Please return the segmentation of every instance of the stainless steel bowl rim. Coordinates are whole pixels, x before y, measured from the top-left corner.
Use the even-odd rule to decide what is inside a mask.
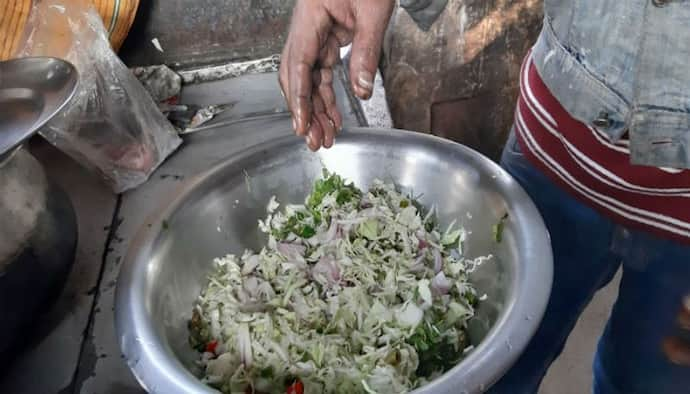
[[[522,238],[523,255],[529,263],[523,266],[523,276],[514,279],[515,292],[503,315],[494,325],[478,346],[459,364],[427,385],[417,389],[413,393],[468,393],[483,392],[509,369],[524,349],[540,323],[550,295],[553,271],[553,260],[549,236],[542,219],[530,198],[505,170],[485,157],[465,146],[430,135],[395,129],[349,128],[338,138],[338,142],[375,135],[380,138],[404,138],[451,147],[461,154],[485,161],[494,173],[510,182],[511,200],[525,212],[523,228],[530,228],[529,234],[516,234]],[[168,203],[146,220],[129,246],[118,280],[115,303],[116,332],[122,353],[137,380],[150,393],[212,393],[216,391],[203,383],[183,366],[157,334],[147,314],[144,296],[147,256],[166,219],[172,215],[185,200],[186,196],[223,168],[249,160],[261,152],[289,145],[298,146],[304,142],[292,136],[285,136],[266,143],[256,145],[220,163],[186,182]]]

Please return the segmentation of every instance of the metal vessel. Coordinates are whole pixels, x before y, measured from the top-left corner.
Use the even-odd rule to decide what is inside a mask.
[[[61,60],[52,58],[25,58],[0,63],[0,312],[2,319],[0,326],[0,366],[9,361],[14,353],[30,337],[25,330],[56,297],[65,281],[73,262],[77,238],[77,228],[74,210],[66,194],[48,179],[40,163],[21,145],[63,107],[73,95],[77,82],[77,73],[73,66]]]
[[[339,138],[334,148],[314,154],[306,149],[302,139],[287,136],[260,143],[225,161],[183,184],[162,209],[148,219],[132,242],[118,281],[116,300],[116,329],[122,352],[134,374],[144,388],[153,393],[209,393],[215,391],[196,378],[193,365],[197,355],[188,344],[187,324],[194,304],[212,268],[213,258],[229,253],[240,253],[246,248],[258,248],[264,240],[257,230],[257,219],[264,217],[267,202],[273,194],[284,203],[302,203],[324,166],[365,188],[376,178],[395,182],[404,190],[423,193],[422,203],[437,206],[442,226],[456,218],[470,233],[464,246],[468,257],[492,254],[495,258],[474,272],[472,279],[479,290],[487,295],[469,329],[471,342],[476,346],[461,363],[416,393],[481,393],[498,380],[519,356],[539,324],[550,294],[553,267],[549,237],[542,220],[533,203],[515,180],[491,160],[461,145],[432,136],[397,130],[369,129],[348,129]],[[508,213],[501,242],[495,240],[491,229]]]

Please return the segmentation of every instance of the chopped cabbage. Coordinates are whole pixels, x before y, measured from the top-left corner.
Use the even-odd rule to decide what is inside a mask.
[[[438,376],[458,362],[469,347],[466,328],[480,299],[468,278],[469,273],[489,256],[478,259],[466,259],[461,249],[465,236],[464,230],[450,227],[444,232],[438,229],[431,212],[425,212],[416,200],[398,192],[393,185],[376,181],[366,194],[338,176],[324,172],[324,178],[317,181],[304,205],[287,205],[282,210],[274,197],[268,202],[266,219],[259,222],[259,228],[269,236],[266,246],[258,252],[247,251],[241,256],[229,255],[215,260],[216,267],[198,301],[189,324],[191,344],[201,352],[198,362],[203,371],[203,380],[223,392],[284,393],[291,382],[300,381],[306,393],[400,393],[412,390]]]

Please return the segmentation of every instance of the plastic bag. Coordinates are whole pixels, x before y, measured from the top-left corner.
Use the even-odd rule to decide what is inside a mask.
[[[62,58],[74,64],[80,76],[79,85],[72,101],[39,132],[42,136],[84,166],[97,172],[118,193],[137,186],[144,182],[160,163],[180,145],[181,141],[174,128],[160,112],[150,96],[112,50],[100,16],[89,2],[82,0],[39,0],[33,5],[27,26],[24,45],[18,56],[50,56]]]

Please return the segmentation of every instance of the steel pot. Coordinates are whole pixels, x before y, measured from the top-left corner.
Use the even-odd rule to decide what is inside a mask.
[[[28,338],[23,332],[57,296],[65,281],[73,261],[77,238],[77,228],[74,210],[66,194],[50,181],[40,163],[28,152],[21,148],[21,144],[32,135],[68,102],[76,86],[76,70],[67,62],[50,58],[25,58],[0,63],[0,313],[2,320],[0,327],[0,365],[7,363],[15,352]]]
[[[188,344],[187,324],[194,304],[212,269],[214,257],[258,247],[263,239],[257,229],[257,219],[264,217],[267,202],[273,194],[284,203],[302,202],[324,166],[365,188],[376,178],[393,181],[405,190],[423,193],[422,202],[428,205],[436,203],[442,226],[457,218],[470,232],[464,248],[469,256],[492,254],[495,258],[475,271],[472,278],[480,292],[488,295],[470,326],[470,339],[476,347],[460,364],[418,391],[422,393],[480,393],[498,380],[519,356],[539,324],[550,293],[552,277],[552,256],[548,234],[536,208],[524,191],[505,171],[485,157],[461,145],[432,136],[396,130],[351,129],[342,134],[333,148],[313,154],[304,147],[303,140],[288,136],[257,145],[229,159],[186,183],[163,209],[148,220],[131,245],[118,281],[116,300],[116,327],[121,349],[130,367],[144,388],[153,393],[209,393],[214,391],[195,377],[194,362],[197,355]],[[491,228],[508,212],[501,243],[494,240]]]

